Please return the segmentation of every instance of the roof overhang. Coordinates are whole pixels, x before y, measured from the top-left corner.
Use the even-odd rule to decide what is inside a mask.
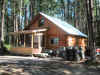
[[[44,29],[40,29],[28,30],[20,31],[10,32],[9,35],[13,35],[20,34],[30,34],[39,33],[47,31],[47,28],[42,28]]]

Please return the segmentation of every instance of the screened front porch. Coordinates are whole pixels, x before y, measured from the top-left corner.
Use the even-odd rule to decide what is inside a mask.
[[[35,30],[29,30],[16,32],[12,32],[8,35],[10,35],[9,38],[10,39],[9,42],[11,45],[11,51],[12,53],[21,54],[27,55],[32,54],[37,54],[41,53],[42,49],[45,45],[45,41],[46,43],[44,35],[46,30],[48,29],[37,29]]]

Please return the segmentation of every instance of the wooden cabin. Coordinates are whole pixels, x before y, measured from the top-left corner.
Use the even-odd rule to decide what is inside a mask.
[[[19,54],[26,54],[24,55],[31,54],[38,54],[42,52],[43,50],[48,49],[56,50],[61,47],[76,46],[83,46],[81,47],[85,50],[86,43],[85,42],[87,38],[87,35],[86,35],[71,25],[66,22],[54,17],[52,17],[40,12],[40,13],[35,16],[35,17],[31,22],[29,26],[28,26],[22,31],[11,32],[9,35],[10,35],[10,44],[12,45],[11,52]]]

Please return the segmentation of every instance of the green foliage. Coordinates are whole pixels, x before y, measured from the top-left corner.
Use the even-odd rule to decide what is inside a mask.
[[[26,5],[29,4],[29,0],[24,0],[24,4]]]
[[[9,44],[4,44],[4,48],[5,46],[7,50],[10,50],[11,49],[11,45]]]

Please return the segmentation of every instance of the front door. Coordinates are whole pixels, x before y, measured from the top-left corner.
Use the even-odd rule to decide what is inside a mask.
[[[39,48],[37,49],[42,50],[43,38],[43,33],[38,33],[34,35],[33,47],[35,48]]]

